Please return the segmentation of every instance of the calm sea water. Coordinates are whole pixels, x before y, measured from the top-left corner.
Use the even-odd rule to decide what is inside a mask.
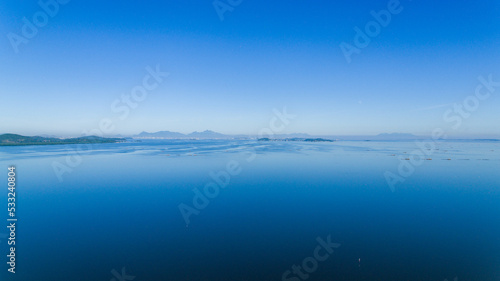
[[[193,141],[145,141],[137,143],[105,144],[94,145],[90,151],[76,145],[9,147],[0,147],[0,178],[5,190],[0,193],[0,205],[4,218],[0,232],[1,269],[0,280],[44,281],[113,280],[294,280],[423,280],[500,280],[500,142],[440,142],[433,153],[392,191],[383,175],[387,170],[398,175],[398,166],[418,147],[412,142],[348,142],[318,143],[197,140]],[[16,165],[17,189],[16,274],[7,273],[7,256],[7,168]],[[195,194],[214,181],[211,173],[218,175],[220,180],[229,182],[223,189],[212,183],[209,198]],[[188,225],[178,206],[192,207]],[[53,166],[67,168],[59,181]]]

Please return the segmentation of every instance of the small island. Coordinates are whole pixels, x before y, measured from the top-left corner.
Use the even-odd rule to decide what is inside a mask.
[[[36,136],[25,136],[14,134],[4,134],[0,136],[0,146],[14,146],[37,145],[50,145],[73,144],[87,144],[108,143],[112,143],[125,142],[126,140],[122,138],[107,138],[95,136],[87,136],[83,137],[62,139],[60,138],[52,138]]]
[[[284,141],[303,142],[334,142],[334,140],[319,138],[293,138],[277,139],[263,138],[259,138],[258,141]]]

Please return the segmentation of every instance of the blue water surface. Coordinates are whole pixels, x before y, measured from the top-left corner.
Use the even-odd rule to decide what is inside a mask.
[[[422,149],[414,142],[371,142],[339,141],[331,143],[282,142],[263,142],[248,140],[146,140],[140,142],[108,144],[0,147],[0,178],[5,190],[0,193],[0,206],[7,226],[7,167],[16,166],[16,274],[7,273],[7,227],[0,228],[1,271],[0,280],[42,281],[115,280],[322,280],[437,280],[500,280],[500,143],[491,141],[449,141],[434,143],[431,150]],[[410,164],[414,170],[391,188],[386,179],[387,172],[401,177],[398,167]],[[341,244],[330,253],[323,247],[319,252],[325,259],[320,261],[313,255],[321,240]],[[180,206],[187,206],[196,211],[188,216],[181,213]],[[205,185],[213,183],[209,196],[203,193]],[[420,150],[425,159],[416,159],[414,152]],[[217,185],[213,174],[228,185]]]

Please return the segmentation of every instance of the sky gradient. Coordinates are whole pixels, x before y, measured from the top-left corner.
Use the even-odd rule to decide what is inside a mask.
[[[268,1],[243,1],[225,13],[222,21],[211,1],[83,1],[72,0],[60,7],[27,43],[18,44],[16,53],[10,39],[13,33],[22,37],[23,16],[33,23],[33,16],[44,9],[35,1],[1,1],[0,6],[0,93],[2,100],[0,119],[0,133],[78,135],[85,131],[96,129],[103,118],[110,119],[116,127],[112,134],[134,134],[144,131],[166,130],[187,133],[209,129],[228,134],[256,134],[268,125],[275,109],[287,108],[288,112],[297,116],[282,133],[298,132],[322,135],[366,135],[395,132],[429,135],[436,128],[442,128],[452,136],[500,137],[500,87],[486,99],[457,127],[455,122],[447,122],[443,114],[475,93],[479,75],[500,82],[500,1],[438,1],[400,0],[401,9],[377,35],[348,62],[339,46],[343,42],[354,45],[355,27],[362,29],[374,19],[370,12],[387,9],[389,1],[299,1],[272,3]],[[112,107],[113,103],[142,84],[148,68],[157,68],[170,74],[123,118]]]

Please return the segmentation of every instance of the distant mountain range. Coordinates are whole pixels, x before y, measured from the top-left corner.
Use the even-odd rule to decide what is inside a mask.
[[[374,140],[408,140],[423,139],[426,137],[420,137],[412,134],[404,133],[384,133],[372,137],[369,139]]]
[[[278,139],[291,139],[298,138],[305,139],[318,138],[346,140],[375,140],[373,141],[381,140],[408,140],[425,139],[425,137],[416,136],[412,134],[402,133],[385,133],[373,136],[326,136],[322,135],[318,136],[314,136],[303,133],[279,134],[270,136],[264,135],[265,136],[249,135],[228,135],[208,130],[201,132],[195,132],[188,134],[184,134],[176,132],[166,131],[162,131],[151,133],[147,132],[143,132],[137,135],[132,136],[132,138],[145,139],[245,139],[268,138],[277,140]]]
[[[206,130],[202,132],[195,132],[188,134],[184,134],[177,132],[165,131],[161,131],[152,133],[146,132],[141,132],[140,134],[132,136],[132,138],[143,139],[250,139],[257,138],[257,136],[245,135],[228,135],[216,132],[210,130]],[[310,138],[311,136],[307,134],[297,133],[292,134],[283,134],[273,135],[272,137],[276,139],[283,138]]]
[[[212,131],[207,130],[202,132],[195,132],[188,134],[184,134],[176,132],[166,131],[161,131],[153,133],[143,132],[137,135],[133,136],[133,138],[139,138],[152,139],[156,138],[161,139],[222,139],[233,138],[233,136],[226,135]]]
[[[263,138],[259,138],[258,141],[268,141],[274,142],[272,141],[291,142],[332,142],[335,140],[320,138],[281,138],[277,139]]]
[[[304,133],[278,134],[269,136],[265,135],[264,136],[250,135],[228,135],[208,130],[201,132],[195,132],[188,134],[184,134],[176,132],[166,131],[161,131],[152,133],[146,132],[131,136],[132,138],[145,139],[256,139],[260,138],[281,139],[285,139],[300,138],[304,139],[317,138],[321,138],[335,140],[371,140],[375,141],[394,140],[409,140],[428,139],[429,137],[415,135],[407,133],[384,133],[377,135],[349,136],[318,135],[311,135]]]
[[[161,131],[153,133],[146,132],[142,132],[139,134],[132,137],[137,138],[172,138],[170,139],[178,138],[182,138],[186,137],[186,135],[181,133],[176,132],[164,131]]]

